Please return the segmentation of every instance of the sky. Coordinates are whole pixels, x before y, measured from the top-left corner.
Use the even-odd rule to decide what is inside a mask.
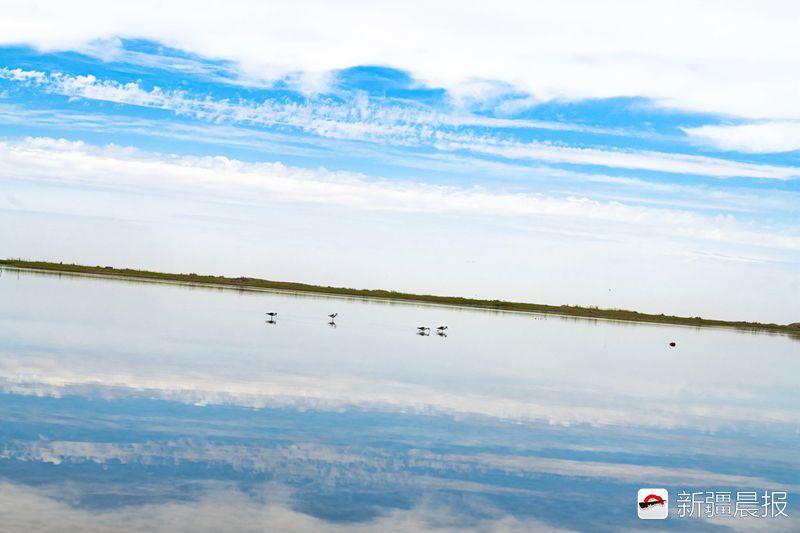
[[[4,4],[0,30],[0,256],[266,278],[333,285],[564,304],[592,305],[717,318],[786,323],[800,321],[800,55],[800,8],[792,2],[576,2],[498,3],[491,8],[466,2],[405,3],[392,6],[355,2],[227,3],[149,2],[113,6],[99,2],[11,2]]]

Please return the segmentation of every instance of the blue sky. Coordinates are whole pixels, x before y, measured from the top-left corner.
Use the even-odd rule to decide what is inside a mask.
[[[317,283],[405,290],[780,322],[799,320],[800,192],[800,111],[790,89],[798,85],[793,33],[777,4],[758,10],[746,2],[734,11],[684,5],[645,12],[635,5],[620,5],[615,15],[585,4],[572,19],[560,7],[543,3],[539,11],[484,14],[435,6],[419,21],[399,12],[391,24],[370,6],[353,11],[310,5],[307,20],[287,5],[251,12],[249,5],[233,2],[226,13],[185,15],[178,2],[163,8],[157,21],[127,6],[115,14],[82,1],[69,10],[54,4],[12,5],[0,28],[0,220],[8,230],[0,238],[1,255],[176,270],[249,275]],[[681,40],[658,27],[653,16],[669,21],[685,15]],[[720,30],[712,36],[705,30],[712,21]]]

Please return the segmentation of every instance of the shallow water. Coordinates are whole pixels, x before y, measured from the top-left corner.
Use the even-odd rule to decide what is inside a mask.
[[[636,490],[641,487],[666,487],[675,503],[678,491],[788,491],[787,518],[678,517],[674,506],[659,528],[685,530],[725,527],[800,530],[796,495],[800,490],[800,341],[785,336],[727,330],[626,323],[326,297],[214,289],[5,270],[0,277],[0,515],[4,530],[290,530],[386,529],[611,530],[649,525],[636,518]],[[449,325],[448,336],[418,336],[415,327]],[[280,312],[275,324],[266,323],[265,311]],[[339,312],[335,327],[328,324],[327,314]]]

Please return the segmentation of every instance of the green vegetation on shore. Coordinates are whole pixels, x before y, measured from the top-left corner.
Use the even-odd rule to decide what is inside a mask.
[[[650,314],[627,310],[561,305],[561,306],[494,300],[484,300],[458,297],[414,294],[384,290],[358,289],[312,285],[301,283],[275,281],[246,277],[229,277],[205,275],[165,273],[104,266],[90,266],[15,259],[0,259],[0,266],[66,273],[119,277],[134,279],[211,285],[242,289],[263,289],[392,300],[480,308],[494,310],[554,314],[578,317],[694,326],[701,327],[723,327],[800,335],[800,323],[785,325],[740,321],[728,321],[657,314]]]

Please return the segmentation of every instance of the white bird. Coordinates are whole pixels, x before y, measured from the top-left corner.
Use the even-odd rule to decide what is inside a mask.
[[[331,320],[332,322],[338,315],[338,313],[332,313],[334,314],[329,314],[328,316]]]
[[[421,326],[417,328],[417,329],[422,332],[430,330],[430,328],[425,326]]]
[[[436,328],[438,332],[443,332],[448,329],[448,326],[440,326]]]
[[[265,314],[273,319],[277,317],[278,313],[276,312],[268,312]]]

